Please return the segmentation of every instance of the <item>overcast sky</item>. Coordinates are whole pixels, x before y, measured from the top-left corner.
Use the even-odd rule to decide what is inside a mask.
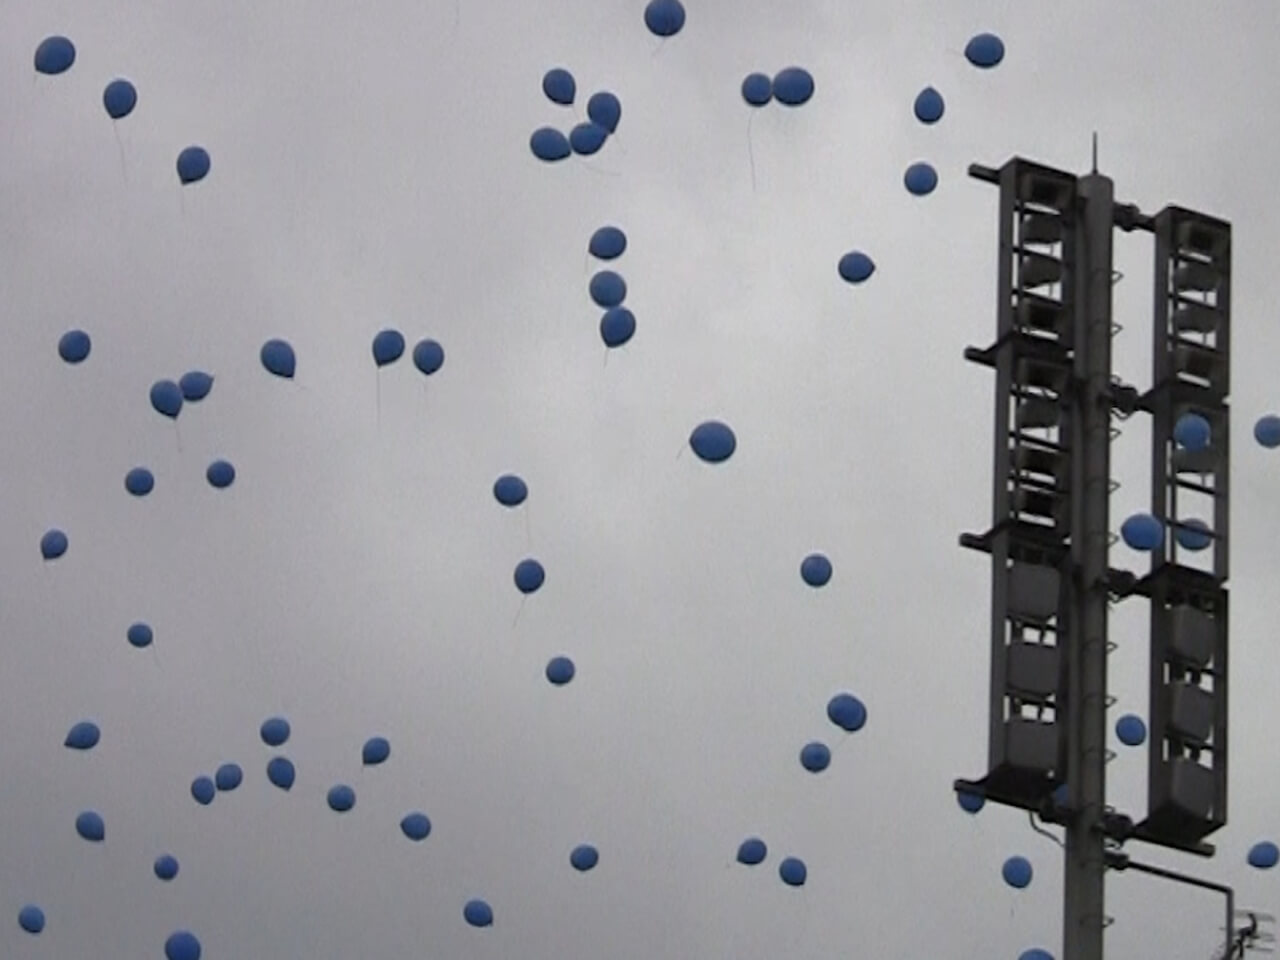
[[[196,3],[9,0],[0,37],[0,268],[5,340],[0,366],[0,908],[0,953],[9,958],[157,957],[173,929],[195,931],[208,959],[310,957],[589,958],[1014,957],[1031,945],[1060,952],[1062,854],[1015,810],[959,811],[950,782],[985,773],[990,565],[956,538],[990,526],[992,375],[961,356],[995,336],[997,191],[964,171],[1019,155],[1083,174],[1097,130],[1102,170],[1147,213],[1174,202],[1231,220],[1234,236],[1231,804],[1214,861],[1135,847],[1134,856],[1236,885],[1240,905],[1278,912],[1276,880],[1245,865],[1248,847],[1280,833],[1274,739],[1276,456],[1251,442],[1253,420],[1275,408],[1280,228],[1273,197],[1280,9],[1260,2],[689,0],[686,29],[661,45],[643,26],[643,0]],[[1207,960],[1220,937],[1221,903],[1213,894],[1130,873],[1108,878],[1109,954]],[[1151,236],[1117,234],[1116,373],[1145,390],[1150,380]],[[611,222],[629,235],[620,271],[639,330],[606,360],[583,255],[591,232]],[[601,88],[622,101],[619,131],[593,159],[541,164],[527,146],[537,126],[570,127]],[[1111,713],[1146,713],[1146,608],[1133,599],[1112,615]],[[1147,507],[1149,432],[1135,416],[1114,448],[1113,525]],[[817,92],[803,108],[748,110],[738,92],[745,73],[807,67]],[[428,383],[406,358],[376,375],[369,342],[385,326],[442,343],[447,361]],[[151,382],[195,369],[216,375],[212,394],[168,422],[148,405]],[[298,782],[287,795],[267,783],[260,721],[287,715]],[[1146,754],[1118,747],[1108,800],[1142,819]],[[738,453],[715,467],[685,448],[692,427],[714,417],[735,428]],[[191,779],[231,760],[244,766],[245,784],[202,808],[189,795]],[[61,32],[79,49],[69,73],[33,79],[34,47]],[[827,698],[844,689],[864,699],[870,720],[848,739],[825,720]],[[299,360],[293,384],[267,375],[257,351],[272,336],[291,340]],[[969,36],[989,29],[1005,39],[1006,61],[980,72],[961,56]],[[113,130],[100,96],[116,75],[137,84],[138,109]],[[194,142],[213,157],[207,180],[181,189],[173,163]],[[577,110],[548,102],[539,81],[555,65],[577,77]],[[902,189],[903,168],[921,158],[938,167],[940,187],[924,199]],[[509,512],[492,499],[492,481],[509,470],[526,478],[530,500]],[[835,264],[851,248],[871,254],[877,273],[858,288],[840,281]],[[511,570],[530,554],[546,566],[546,586],[522,603]],[[813,550],[828,554],[836,572],[822,591],[803,585],[798,565]],[[92,334],[92,356],[71,368],[55,347],[72,326]],[[936,127],[916,122],[911,102],[930,83],[948,104]],[[87,754],[60,745],[78,719],[98,721],[103,741]],[[797,752],[815,737],[836,749],[825,774],[806,774]],[[999,875],[1011,853],[1031,859],[1035,882],[1014,892]],[[88,845],[72,827],[81,809],[102,812],[107,841]],[[37,544],[51,526],[69,534],[69,553],[44,565]],[[391,740],[385,766],[361,770],[360,746],[372,734]],[[432,836],[413,845],[397,825],[414,808],[431,816]],[[731,865],[746,835],[770,843],[760,869]],[[542,669],[558,653],[576,660],[575,681],[553,688]],[[138,464],[156,473],[149,498],[126,495],[123,475]],[[776,863],[791,854],[809,865],[804,889],[783,886]],[[461,909],[474,896],[492,903],[496,925],[472,930]],[[324,795],[338,781],[356,787],[355,810],[334,815]],[[32,938],[15,921],[24,902],[43,906],[49,925]],[[238,469],[232,488],[213,490],[204,468],[221,456]],[[578,875],[567,855],[581,841],[598,845],[600,866]],[[124,633],[138,619],[155,628],[154,647],[135,651]],[[164,851],[182,863],[170,885],[150,870]],[[1140,570],[1146,561],[1118,544],[1110,562]]]

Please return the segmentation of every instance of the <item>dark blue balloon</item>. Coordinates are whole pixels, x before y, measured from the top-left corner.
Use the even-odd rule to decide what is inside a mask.
[[[565,159],[572,154],[572,150],[569,139],[560,131],[550,127],[543,127],[534,131],[530,139],[530,147],[536,158],[548,162],[553,162]]]
[[[606,308],[618,306],[625,300],[627,289],[624,278],[613,270],[602,270],[593,275],[589,284],[589,295],[597,305]]]
[[[938,175],[934,167],[925,162],[919,162],[909,165],[904,174],[904,185],[909,192],[917,197],[927,195],[935,189],[938,183]]]
[[[290,723],[284,717],[275,716],[264,720],[260,727],[260,737],[266,746],[275,747],[281,746],[288,740],[291,733]]]
[[[49,561],[57,559],[63,556],[69,547],[69,541],[67,536],[62,530],[52,529],[43,534],[40,545],[41,553],[44,560]]]
[[[704,421],[692,431],[689,440],[690,446],[699,458],[710,463],[719,463],[727,460],[736,451],[736,437],[730,427],[719,421]]]
[[[444,352],[442,346],[436,341],[429,339],[424,339],[415,346],[412,357],[414,364],[421,373],[428,376],[439,370],[444,363]]]
[[[133,84],[126,79],[116,79],[107,84],[103,93],[103,105],[110,118],[116,120],[125,118],[133,111],[137,102],[137,91]]]
[[[467,923],[474,927],[486,927],[492,925],[494,918],[492,909],[488,903],[480,899],[474,899],[467,902],[464,906],[463,914]]]
[[[176,877],[179,871],[179,863],[173,856],[166,854],[157,857],[153,865],[153,869],[156,876],[163,881],[171,881]]]
[[[1255,440],[1262,446],[1269,449],[1280,447],[1280,416],[1269,414],[1261,417],[1255,422],[1254,433]]]
[[[1053,955],[1046,949],[1038,948],[1030,948],[1024,951],[1019,955],[1018,960],[1054,960]]]
[[[956,794],[958,803],[963,810],[968,813],[975,814],[981,811],[985,804],[985,798],[979,793],[968,791],[958,791]]]
[[[830,700],[827,707],[827,714],[830,721],[845,731],[850,733],[859,731],[866,722],[867,714],[864,704],[855,696],[846,692],[835,694]]]
[[[569,683],[575,675],[576,669],[572,660],[567,657],[558,656],[551,659],[548,663],[545,671],[548,681],[555,685],[560,686]]]
[[[1127,714],[1118,718],[1115,727],[1117,737],[1125,746],[1139,746],[1145,741],[1147,733],[1145,722],[1135,714]]]
[[[327,801],[329,806],[333,811],[341,813],[350,811],[354,807],[356,800],[355,792],[350,786],[339,784],[331,788],[327,795]]]
[[[296,772],[293,762],[284,757],[278,756],[273,758],[268,762],[266,770],[268,779],[273,785],[286,792],[290,790],[295,780]]]
[[[587,121],[574,126],[570,132],[569,140],[572,151],[581,156],[591,156],[598,152],[604,144],[608,136],[608,132],[603,126],[591,121]]]
[[[741,95],[747,104],[754,107],[762,107],[768,104],[773,98],[773,80],[768,75],[758,72],[754,72],[747,75],[743,80],[741,86]]]
[[[138,649],[146,648],[153,642],[154,636],[152,628],[148,624],[141,622],[135,622],[127,629],[126,638],[130,645]]]
[[[814,553],[805,557],[801,563],[800,570],[803,581],[808,585],[815,588],[823,587],[830,581],[833,571],[832,564],[824,554]]]
[[[1121,535],[1125,543],[1133,549],[1144,551],[1157,550],[1164,543],[1164,528],[1160,521],[1150,514],[1140,513],[1129,516],[1121,525]]]
[[[1248,864],[1258,869],[1272,869],[1280,860],[1280,850],[1275,843],[1268,841],[1261,841],[1253,845],[1248,853],[1247,858]]]
[[[1179,545],[1190,551],[1198,551],[1206,549],[1213,543],[1213,537],[1209,527],[1204,521],[1197,519],[1188,519],[1181,522],[1184,524],[1176,530],[1175,537]]]
[[[61,358],[68,364],[77,364],[85,360],[89,355],[91,348],[91,340],[88,334],[82,330],[76,329],[67,332],[59,339],[58,352]]]
[[[592,256],[602,260],[611,260],[620,256],[625,252],[627,245],[627,238],[624,232],[616,226],[607,225],[601,227],[594,232],[589,240],[588,251]]]
[[[807,867],[801,859],[794,857],[787,857],[779,864],[779,875],[785,884],[795,887],[803,886],[807,879]]]
[[[1200,451],[1209,448],[1211,437],[1211,426],[1207,418],[1197,413],[1189,412],[1180,416],[1174,425],[1173,434],[1174,439],[1178,446],[1191,451]]]
[[[554,103],[565,106],[572,105],[576,96],[576,81],[570,72],[566,69],[557,67],[549,70],[545,73],[542,82],[542,89],[545,95]]]
[[[135,467],[126,474],[125,481],[125,489],[131,494],[138,497],[145,496],[154,489],[155,481],[154,476],[151,471],[143,467]]]
[[[167,417],[177,419],[184,402],[181,390],[178,384],[170,380],[161,380],[154,383],[150,391],[150,403],[156,411]]]
[[[600,322],[600,334],[605,345],[610,348],[617,348],[628,342],[634,335],[636,328],[636,321],[632,312],[623,306],[615,306],[604,313]]]
[[[283,340],[273,339],[267,341],[260,350],[260,359],[263,366],[267,371],[282,378],[289,379],[295,375],[296,367],[296,359],[294,351],[290,344]]]
[[[234,466],[226,460],[220,459],[211,462],[206,471],[206,478],[210,485],[220,490],[230,486],[234,481],[236,474]]]
[[[376,365],[380,367],[390,364],[400,359],[405,349],[405,340],[402,334],[395,330],[386,329],[379,332],[372,341],[372,354]]]
[[[926,124],[933,124],[940,120],[945,111],[945,103],[941,94],[934,87],[930,86],[923,89],[917,96],[914,103],[914,113],[919,121]]]
[[[621,103],[615,95],[607,91],[601,91],[592,95],[588,102],[587,107],[588,118],[606,129],[610,135],[615,133],[621,116]]]
[[[179,931],[170,935],[166,940],[164,947],[166,960],[200,960],[202,949],[198,939],[188,931]]]
[[[214,378],[208,373],[201,371],[190,371],[179,379],[178,384],[183,397],[186,402],[198,402],[204,399],[211,392]]]
[[[967,59],[975,66],[985,69],[998,65],[1004,57],[1005,49],[1002,40],[997,36],[991,33],[981,33],[972,37],[968,42],[964,52]]]
[[[645,9],[644,14],[645,24],[654,35],[664,38],[672,36],[679,32],[684,26],[686,18],[686,12],[679,0],[650,0]]]
[[[508,507],[515,507],[524,502],[528,494],[527,484],[518,475],[506,474],[499,477],[494,483],[493,492],[495,499],[501,504]]]
[[[379,765],[388,759],[390,752],[390,744],[386,738],[378,736],[367,739],[362,749],[362,763],[367,766]]]
[[[827,769],[831,761],[831,751],[825,744],[815,741],[805,744],[800,753],[800,758],[802,766],[811,773],[818,773]]]
[[[570,854],[570,864],[577,870],[581,872],[589,871],[597,865],[599,857],[597,848],[590,844],[581,844],[573,849]]]
[[[1030,884],[1033,876],[1033,870],[1031,864],[1026,858],[1019,856],[1010,856],[1002,866],[1002,876],[1008,885],[1018,889],[1024,888]]]
[[[522,594],[530,594],[540,589],[545,580],[545,570],[536,559],[528,558],[518,562],[514,572],[514,581],[517,588]]]
[[[233,791],[239,787],[243,780],[243,772],[240,766],[234,763],[227,763],[220,766],[215,773],[214,781],[216,789],[222,792],[228,792]]]
[[[90,750],[100,742],[100,728],[94,723],[90,721],[80,721],[71,727],[64,741],[64,746],[78,750]]]
[[[20,927],[27,933],[35,935],[41,933],[45,926],[46,920],[43,910],[35,905],[27,904],[20,909],[18,917]]]
[[[43,40],[36,49],[34,56],[34,67],[37,72],[48,75],[56,75],[65,72],[74,64],[76,57],[76,50],[73,43],[66,36],[50,36]]]
[[[211,169],[211,158],[205,149],[199,146],[189,146],[181,151],[176,162],[176,168],[181,184],[185,185],[197,182],[205,178]]]
[[[75,827],[78,834],[84,839],[91,842],[102,842],[105,837],[105,825],[102,817],[96,811],[85,811],[79,814],[75,822]]]
[[[874,263],[869,256],[859,251],[852,251],[842,256],[838,264],[838,271],[842,279],[852,284],[861,283],[870,277],[875,269]]]
[[[780,103],[787,106],[800,106],[812,98],[815,88],[814,79],[808,71],[799,67],[787,67],[773,77],[772,86],[774,98]]]
[[[737,851],[737,861],[742,864],[750,866],[757,865],[764,861],[767,855],[767,845],[763,840],[757,837],[751,837],[742,841]]]
[[[190,790],[194,799],[202,805],[209,805],[213,800],[216,794],[216,786],[212,778],[203,775],[195,778],[192,782]]]
[[[419,812],[414,812],[405,816],[401,821],[400,826],[405,836],[416,842],[424,839],[431,833],[431,823],[426,814]]]

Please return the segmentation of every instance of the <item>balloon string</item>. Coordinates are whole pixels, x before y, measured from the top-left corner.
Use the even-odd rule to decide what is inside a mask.
[[[177,448],[180,455],[183,451],[179,424],[176,418],[174,420],[174,426],[175,436],[177,440]]]
[[[514,617],[512,623],[512,629],[514,629],[523,609],[525,598],[524,594],[522,593],[520,604]]]
[[[752,123],[754,118],[754,113],[750,113],[748,119],[747,135],[749,159],[751,174],[751,179],[753,194],[756,190],[756,173],[754,161],[752,137],[751,134]]]
[[[127,183],[127,171],[125,154],[123,144],[120,138],[118,125],[113,119],[112,124],[113,133],[117,143],[120,160],[122,175],[122,182]]]

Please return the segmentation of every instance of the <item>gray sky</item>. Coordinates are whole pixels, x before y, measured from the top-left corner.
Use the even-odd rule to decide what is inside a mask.
[[[1017,154],[1084,173],[1094,129],[1119,198],[1151,212],[1177,202],[1234,222],[1232,820],[1211,863],[1135,847],[1135,856],[1235,884],[1242,905],[1277,910],[1274,880],[1245,866],[1249,846],[1276,833],[1271,631],[1280,609],[1268,568],[1280,521],[1270,502],[1280,463],[1249,436],[1256,417],[1273,409],[1280,221],[1271,209],[1280,13],[1268,3],[995,3],[688,0],[685,31],[661,45],[642,26],[643,0],[457,1],[372,4],[12,1],[0,40],[0,237],[7,349],[0,353],[0,770],[0,915],[38,902],[49,918],[40,938],[0,922],[0,953],[13,958],[159,956],[172,929],[193,929],[209,957],[813,957],[1007,957],[1060,943],[1061,852],[1013,810],[958,811],[950,781],[985,772],[989,564],[955,540],[989,525],[992,376],[960,355],[994,337],[997,192],[964,172]],[[1107,882],[1113,955],[1207,959],[1221,911],[1213,895],[1126,874]],[[623,105],[619,130],[594,159],[544,166],[528,152],[533,129],[577,120],[542,96],[541,74],[559,64],[577,77],[579,117],[596,89],[614,90]],[[1116,372],[1144,389],[1150,378],[1150,237],[1117,235]],[[582,256],[593,229],[619,224],[636,338],[606,360]],[[1133,601],[1113,616],[1112,711],[1145,713],[1146,611]],[[737,93],[743,75],[794,64],[813,72],[817,94],[797,111],[772,105],[750,119]],[[1116,444],[1112,527],[1146,504],[1147,432],[1136,417]],[[384,326],[443,343],[447,362],[428,385],[406,359],[375,377],[369,341]],[[193,369],[215,373],[213,394],[171,424],[148,406],[150,383]],[[276,712],[291,719],[298,781],[288,796],[267,784],[258,724]],[[735,427],[739,452],[717,468],[679,451],[696,423],[714,416]],[[1110,802],[1142,817],[1146,756],[1125,750],[1108,768]],[[245,785],[204,809],[189,797],[190,780],[228,760],[245,767]],[[77,42],[72,71],[32,83],[32,50],[52,32]],[[847,688],[868,704],[868,726],[846,743],[824,717],[828,697]],[[289,338],[300,359],[295,384],[267,376],[256,356],[269,337]],[[112,132],[100,91],[120,74],[138,85],[138,109]],[[959,52],[981,30],[1000,33],[1008,55],[996,71],[974,70]],[[180,190],[173,160],[191,142],[212,154],[208,180]],[[509,470],[528,480],[530,501],[514,514],[493,502],[492,481]],[[941,186],[924,200],[902,190],[902,169],[919,158],[937,166]],[[510,574],[526,554],[546,565],[547,585],[521,605]],[[837,277],[836,260],[855,247],[873,256],[878,272],[856,289]],[[799,581],[799,561],[816,549],[832,558],[835,578],[819,592]],[[84,717],[102,725],[102,744],[86,755],[61,747],[67,728]],[[54,349],[71,326],[91,332],[93,355],[72,369]],[[1036,881],[1019,893],[1002,884],[999,865],[1014,852],[1032,860]],[[916,123],[911,101],[929,83],[947,98],[941,124]],[[814,778],[796,756],[815,737],[837,747],[831,769]],[[730,866],[738,842],[754,833],[771,845],[758,870]],[[123,474],[140,463],[156,472],[156,492],[140,501],[123,492]],[[361,772],[359,746],[374,733],[392,741],[388,764]],[[104,814],[107,842],[89,846],[72,826],[86,807]],[[37,543],[53,525],[70,534],[68,555],[45,566]],[[413,808],[432,817],[432,837],[412,845],[396,825]],[[460,914],[473,895],[494,905],[496,926],[473,931]],[[785,888],[775,870],[785,854],[807,860],[808,886]],[[561,652],[579,667],[572,685],[553,689],[541,672]],[[323,801],[333,782],[356,786],[356,809],[339,817]],[[203,471],[218,456],[236,464],[235,486],[216,492]],[[571,871],[569,849],[588,840],[602,853],[593,873]],[[154,626],[154,648],[134,651],[123,635],[135,619]],[[182,862],[167,886],[150,871],[162,851]],[[1113,565],[1144,563],[1120,544]]]

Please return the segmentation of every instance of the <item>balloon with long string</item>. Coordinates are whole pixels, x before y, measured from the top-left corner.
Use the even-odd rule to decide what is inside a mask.
[[[124,148],[119,132],[118,122],[131,114],[137,104],[137,90],[130,80],[118,77],[107,84],[103,92],[103,106],[112,123],[112,129],[118,147],[123,180],[127,183],[127,168]]]
[[[211,158],[207,151],[199,145],[192,145],[185,148],[179,153],[175,165],[180,184],[184,189],[204,180],[210,172],[211,166]],[[180,209],[185,218],[185,189],[179,191]]]
[[[675,35],[685,26],[686,12],[680,0],[650,0],[644,11],[644,20],[647,28],[659,41],[654,48],[652,56],[656,56],[662,49],[667,39]]]
[[[756,174],[752,135],[752,123],[757,110],[769,104],[774,95],[772,78],[762,72],[752,72],[743,79],[740,90],[743,99],[749,107],[754,108],[748,113],[747,134],[747,141],[753,193],[756,188]]]
[[[126,631],[126,640],[132,648],[140,650],[148,650],[158,670],[163,674],[163,669],[157,649],[154,643],[154,629],[146,622],[138,621],[130,625]]]
[[[540,562],[533,558],[525,558],[518,563],[513,574],[514,583],[521,596],[521,601],[513,622],[514,627],[523,609],[525,600],[529,595],[538,591],[543,585],[545,581],[545,571]]]
[[[375,379],[377,414],[377,421],[380,427],[380,373],[383,367],[394,363],[400,359],[405,350],[405,339],[399,331],[392,329],[385,329],[376,334],[372,342],[371,350],[375,365]]]
[[[182,450],[181,439],[178,427],[178,418],[184,403],[181,389],[177,383],[171,380],[157,380],[150,389],[149,397],[151,405],[156,412],[167,418],[172,422],[177,440],[179,452]]]
[[[436,341],[428,338],[420,341],[415,345],[412,355],[412,361],[417,370],[424,376],[423,389],[424,406],[428,396],[429,380],[442,366],[445,358],[443,347]]]

